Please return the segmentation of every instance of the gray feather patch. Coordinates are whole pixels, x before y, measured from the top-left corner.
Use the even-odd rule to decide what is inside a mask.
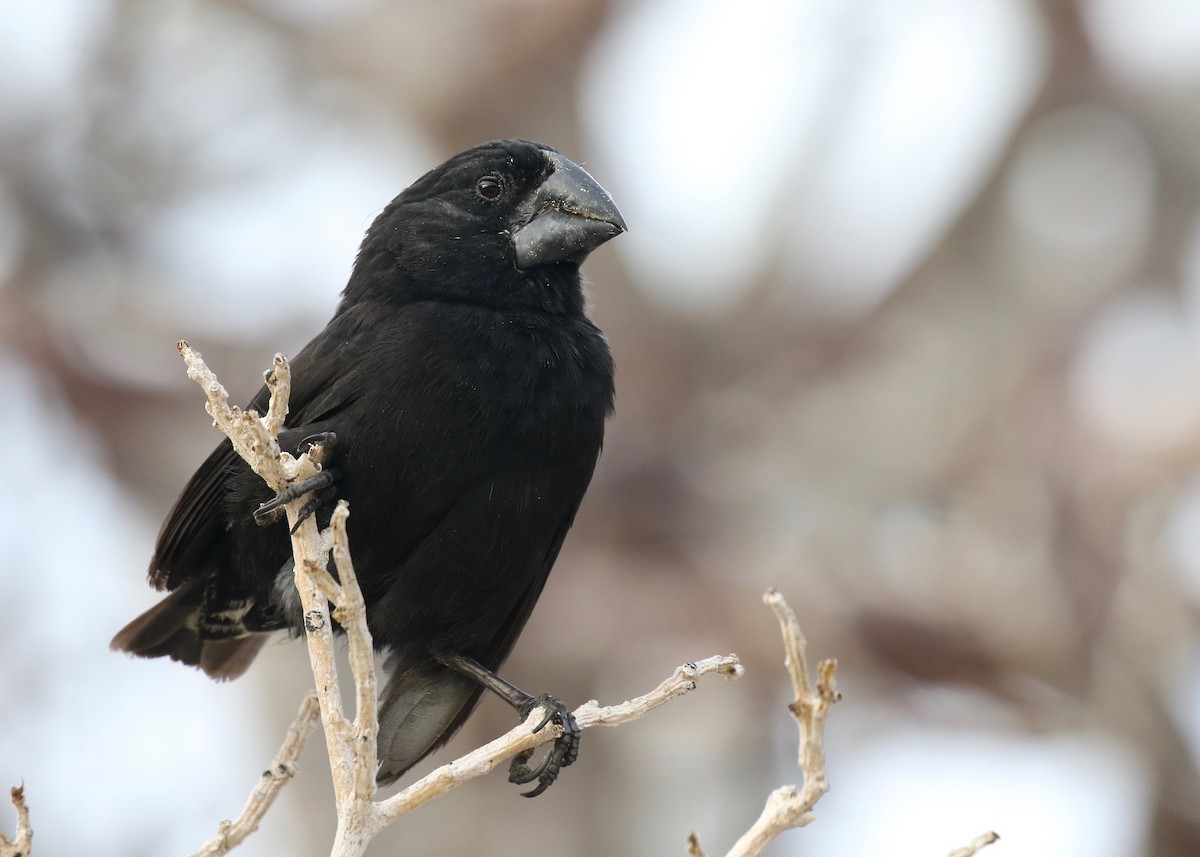
[[[478,690],[478,686],[465,677],[446,669],[429,674],[394,674],[381,695],[379,718],[378,751],[380,766],[376,781],[385,785],[392,782],[448,738],[447,730]]]

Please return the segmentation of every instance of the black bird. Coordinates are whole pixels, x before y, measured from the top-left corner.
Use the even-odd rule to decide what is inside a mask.
[[[528,795],[541,793],[577,755],[579,731],[565,705],[553,696],[531,696],[496,676],[534,607],[593,473],[613,399],[613,363],[604,336],[586,315],[579,266],[590,251],[626,229],[612,199],[587,172],[546,145],[509,139],[470,148],[424,175],[391,202],[368,229],[334,318],[294,359],[291,409],[279,446],[296,454],[315,438],[332,447],[326,469],[335,484],[313,494],[318,522],[326,522],[336,496],[350,501],[349,536],[376,646],[386,653],[387,682],[381,694],[378,782],[388,785],[457,732],[487,687],[506,699],[523,717],[542,704],[565,731],[545,759],[531,769],[527,757],[514,761],[510,780],[539,783]],[[272,631],[303,629],[286,527],[269,525],[272,493],[224,441],[200,466],[162,525],[148,573],[151,585],[171,594],[116,634],[111,646],[142,657],[169,656],[225,680],[243,673]],[[269,398],[265,386],[248,405],[262,413]]]

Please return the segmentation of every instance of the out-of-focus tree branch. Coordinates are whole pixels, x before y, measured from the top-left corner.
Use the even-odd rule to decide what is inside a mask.
[[[13,839],[8,838],[0,832],[0,857],[29,857],[32,845],[33,830],[30,821],[29,810],[24,798],[24,785],[12,788],[10,793],[12,802],[17,812],[17,824]]]
[[[225,821],[220,824],[218,832],[188,857],[222,857],[256,831],[261,820],[286,782],[295,776],[297,760],[313,727],[319,718],[319,704],[315,694],[310,694],[305,697],[277,755],[252,792],[240,816],[235,821]]]
[[[994,843],[1000,839],[999,835],[990,831],[979,836],[966,846],[955,850],[948,855],[948,857],[972,857],[978,853],[982,848]]]
[[[812,810],[829,788],[826,776],[823,738],[825,722],[832,706],[842,698],[836,687],[836,661],[829,658],[818,663],[816,684],[812,682],[807,663],[807,642],[795,614],[779,591],[771,587],[763,596],[764,603],[773,610],[780,625],[785,649],[785,665],[791,679],[795,698],[788,707],[799,728],[799,764],[804,776],[804,786],[799,789],[792,785],[781,786],[769,795],[761,815],[727,853],[725,857],[757,857],[784,831],[809,824],[813,819]],[[966,847],[953,852],[949,857],[969,857],[1000,838],[993,831],[980,836]],[[687,839],[688,857],[706,857],[698,836],[694,831]]]
[[[826,777],[823,738],[824,724],[831,708],[841,697],[836,688],[836,661],[829,659],[819,662],[817,684],[811,682],[806,657],[807,643],[794,613],[781,594],[772,587],[764,595],[764,601],[775,613],[782,632],[786,655],[785,664],[791,678],[796,700],[788,706],[799,727],[799,763],[805,777],[802,789],[789,785],[778,788],[769,796],[760,816],[727,853],[726,857],[756,857],[778,836],[786,830],[806,825],[813,820],[812,809],[829,788]],[[703,857],[704,853],[697,834],[692,833],[687,840],[690,857]]]

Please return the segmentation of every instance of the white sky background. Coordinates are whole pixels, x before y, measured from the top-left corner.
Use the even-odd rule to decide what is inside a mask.
[[[759,275],[752,260],[781,227],[794,232],[784,266],[809,307],[841,315],[870,309],[904,277],[988,177],[1002,148],[1034,96],[1048,61],[1036,5],[1025,0],[657,0],[627,5],[595,51],[584,87],[584,116],[605,180],[633,228],[615,248],[658,301],[692,312],[720,308]],[[143,519],[105,471],[87,434],[73,427],[53,386],[0,350],[0,399],[10,404],[7,433],[20,439],[22,452],[0,468],[0,552],[9,609],[0,639],[0,786],[24,780],[35,803],[38,856],[112,853],[96,843],[125,843],[122,855],[182,853],[199,844],[239,804],[277,737],[245,734],[253,696],[238,683],[216,687],[174,664],[132,663],[107,651],[107,642],[142,578],[157,522]],[[281,105],[270,79],[269,50],[251,31],[230,44],[226,73],[257,82],[231,109],[190,50],[187,34],[163,62],[196,85],[189,110],[241,109],[256,116],[243,141],[223,139],[197,154],[197,169],[234,160],[250,180],[205,192],[146,218],[143,265],[178,291],[156,296],[162,310],[187,305],[201,287],[214,317],[253,325],[233,304],[258,294],[265,314],[286,282],[294,311],[319,325],[333,306],[364,227],[389,197],[436,160],[416,131],[395,125],[353,123],[313,105]],[[832,793],[813,826],[776,844],[777,853],[837,853],[846,857],[945,853],[992,826],[1005,836],[996,853],[1066,857],[1134,857],[1147,801],[1139,761],[1112,736],[1092,733],[1022,738],[1017,734],[935,731],[897,722],[866,742],[830,736]],[[1098,426],[1136,446],[1145,425],[1129,425],[1125,390],[1174,407],[1171,431],[1200,421],[1200,403],[1174,387],[1158,396],[1144,379],[1200,390],[1200,327],[1155,295],[1102,313],[1077,371],[1078,405]],[[70,109],[81,54],[108,7],[94,0],[2,0],[0,9],[0,110],[15,121]],[[1200,7],[1192,0],[1091,0],[1088,19],[1116,71],[1138,86],[1200,77]],[[1172,531],[1174,550],[1200,569],[1198,540],[1182,524]],[[125,810],[130,803],[163,806],[158,829]],[[279,837],[244,845],[246,855],[280,852]],[[1197,699],[1200,675],[1189,667],[1182,697]],[[279,170],[278,153],[295,152],[304,169]],[[1194,496],[1179,514],[1190,523],[1200,502]],[[315,17],[338,5],[321,1],[306,6]],[[1200,263],[1192,262],[1191,288],[1200,294]],[[1179,711],[1196,733],[1194,704]],[[224,765],[232,756],[246,757],[251,767]],[[186,718],[187,741],[177,741],[179,718]],[[707,49],[718,34],[727,53]],[[854,717],[849,701],[833,717]],[[163,784],[177,792],[164,806]],[[72,681],[43,681],[46,671]]]

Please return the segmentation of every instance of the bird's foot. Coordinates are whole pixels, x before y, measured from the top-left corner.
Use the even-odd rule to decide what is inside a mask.
[[[313,496],[302,506],[295,523],[289,530],[289,535],[294,535],[304,522],[316,512],[320,507],[337,499],[336,473],[332,471],[322,471],[325,473],[329,473],[332,481],[328,486],[314,491]]]
[[[267,526],[279,520],[284,512],[284,506],[310,492],[316,492],[314,496],[303,506],[291,531],[293,532],[324,503],[331,499],[336,492],[336,469],[327,469],[313,476],[288,486],[273,498],[260,506],[253,514],[255,522],[260,526]]]
[[[561,727],[563,732],[555,741],[547,754],[537,766],[531,768],[528,763],[534,753],[532,749],[517,755],[509,766],[509,782],[523,785],[537,780],[538,786],[522,795],[526,797],[537,797],[555,782],[562,768],[569,766],[578,759],[581,731],[574,717],[563,701],[549,694],[543,694],[539,697],[532,697],[519,710],[524,720],[534,708],[542,708],[546,715],[532,731],[536,733],[552,722]]]
[[[283,518],[285,505],[311,491],[318,492],[302,508],[290,532],[294,534],[303,522],[313,515],[321,505],[335,498],[336,471],[328,467],[314,476],[289,486],[254,511],[254,520],[260,526],[268,526]],[[334,432],[328,431],[307,436],[297,445],[297,455],[311,453],[314,447],[321,447],[325,454],[322,458],[326,458],[336,445],[337,437]]]
[[[255,522],[260,526],[267,526],[279,520],[283,515],[285,505],[312,491],[319,493],[303,507],[297,521],[296,527],[313,514],[326,497],[326,493],[333,488],[336,480],[336,472],[332,469],[322,471],[315,475],[290,485],[270,500],[262,504],[253,514]]]
[[[473,680],[499,696],[515,709],[524,722],[535,708],[541,708],[545,714],[532,732],[538,732],[553,722],[563,730],[540,763],[533,767],[528,764],[533,755],[533,749],[517,754],[510,766],[509,781],[516,784],[539,783],[533,790],[523,794],[527,797],[534,797],[545,791],[557,778],[562,768],[574,763],[578,757],[581,731],[575,719],[561,699],[549,694],[532,696],[481,665],[469,656],[456,654],[435,656],[440,663]]]

